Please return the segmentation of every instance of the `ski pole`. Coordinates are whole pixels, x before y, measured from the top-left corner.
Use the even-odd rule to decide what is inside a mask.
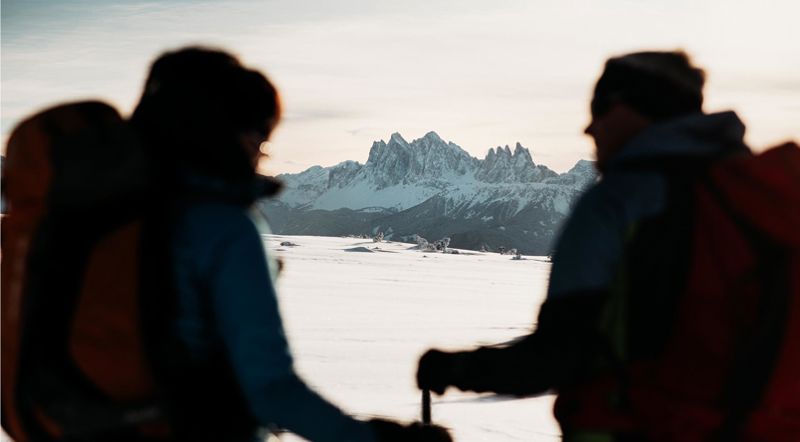
[[[425,425],[432,425],[431,410],[431,397],[430,390],[426,389],[422,389],[422,407],[421,412],[422,416],[422,423]]]

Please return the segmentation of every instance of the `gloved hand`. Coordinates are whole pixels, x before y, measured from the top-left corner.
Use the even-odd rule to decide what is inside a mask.
[[[434,425],[424,425],[420,423],[413,423],[406,426],[394,421],[379,419],[373,419],[368,422],[375,432],[377,442],[452,442],[452,438],[446,429],[442,427]]]
[[[460,368],[461,357],[459,353],[450,353],[437,350],[428,350],[419,360],[417,375],[417,384],[420,389],[428,389],[440,395],[444,393],[448,386],[453,385],[456,381]]]

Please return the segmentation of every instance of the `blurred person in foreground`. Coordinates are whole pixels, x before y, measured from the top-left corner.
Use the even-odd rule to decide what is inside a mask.
[[[547,296],[539,312],[536,331],[512,344],[455,352],[429,350],[420,358],[417,375],[418,387],[442,394],[451,386],[467,391],[520,395],[540,394],[553,390],[558,394],[555,411],[566,441],[679,440],[800,440],[798,385],[789,371],[798,364],[796,335],[790,334],[797,322],[798,282],[797,262],[786,258],[797,254],[798,150],[792,142],[755,157],[743,141],[744,125],[733,111],[709,114],[702,112],[704,76],[683,51],[632,53],[608,59],[593,92],[590,123],[584,132],[594,139],[599,180],[578,200],[556,243]]]
[[[450,441],[447,431],[436,426],[401,425],[387,420],[360,421],[350,417],[309,388],[295,373],[275,293],[276,261],[265,252],[261,235],[268,232],[265,222],[252,207],[256,199],[276,193],[279,183],[255,173],[265,143],[280,119],[281,107],[278,92],[265,76],[244,66],[227,52],[202,48],[187,48],[161,55],[153,64],[140,101],[130,121],[153,158],[159,158],[159,177],[168,225],[171,283],[177,295],[167,330],[169,352],[160,362],[174,403],[171,410],[180,440],[254,440],[259,428],[286,429],[312,441],[391,441],[395,440]]]

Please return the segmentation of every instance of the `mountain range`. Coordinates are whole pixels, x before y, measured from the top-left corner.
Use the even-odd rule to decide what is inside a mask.
[[[494,250],[515,248],[526,254],[549,254],[555,234],[577,196],[596,179],[593,163],[582,159],[568,172],[559,174],[545,166],[535,164],[529,150],[518,143],[513,150],[508,146],[491,148],[483,160],[473,157],[456,144],[444,141],[436,132],[429,132],[424,137],[408,142],[398,133],[392,134],[388,141],[373,142],[366,164],[348,160],[331,167],[314,166],[300,173],[279,175],[286,188],[277,199],[263,202],[260,207],[267,216],[275,233],[283,234],[335,236],[384,233],[384,239],[410,241],[415,233],[432,241],[449,236],[451,247]]]

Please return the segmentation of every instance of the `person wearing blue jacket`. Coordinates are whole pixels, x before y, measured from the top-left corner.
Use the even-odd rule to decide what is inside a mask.
[[[176,439],[248,441],[263,437],[263,430],[288,430],[312,441],[390,441],[397,440],[450,441],[448,433],[442,428],[417,424],[403,425],[386,420],[361,421],[351,417],[319,395],[296,374],[281,319],[275,288],[278,265],[265,251],[261,235],[269,232],[265,221],[252,206],[257,199],[277,193],[279,182],[256,174],[257,163],[264,156],[260,150],[280,118],[281,107],[277,91],[264,75],[241,65],[237,59],[224,51],[201,48],[187,48],[165,54],[154,62],[141,99],[131,120],[151,156],[159,159],[155,176],[162,187],[163,211],[167,220],[169,282],[174,298],[168,309],[166,349],[160,364],[170,387],[167,393]]]

